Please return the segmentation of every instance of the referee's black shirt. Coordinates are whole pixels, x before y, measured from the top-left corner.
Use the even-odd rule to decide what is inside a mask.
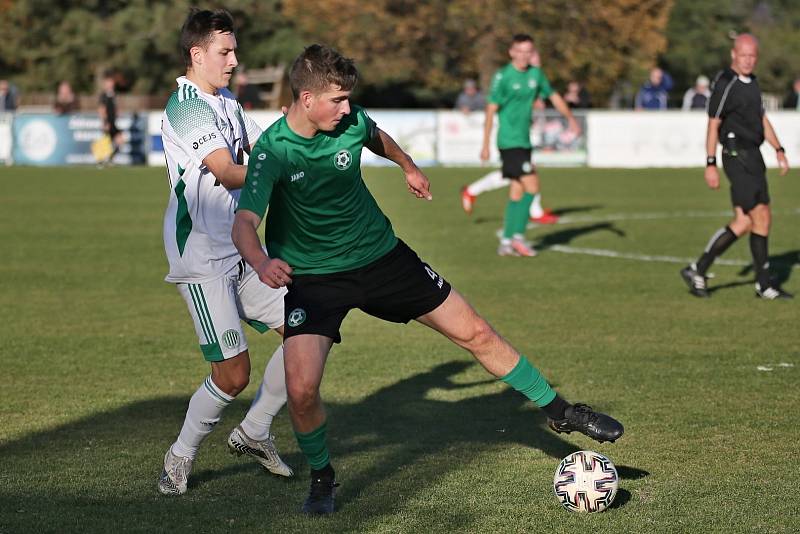
[[[748,145],[760,146],[764,140],[763,116],[764,112],[761,93],[756,77],[752,74],[748,77],[738,75],[730,68],[726,68],[718,74],[714,82],[708,108],[709,117],[721,119],[721,123],[719,135],[720,141],[724,146],[731,132],[738,138],[737,144],[741,147]]]

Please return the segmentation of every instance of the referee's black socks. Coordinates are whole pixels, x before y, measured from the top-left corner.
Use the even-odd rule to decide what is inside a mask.
[[[764,289],[771,286],[769,274],[768,249],[768,237],[752,233],[750,235],[750,245],[756,279],[761,289]]]
[[[696,269],[701,275],[705,275],[707,271],[715,259],[722,254],[737,240],[738,236],[731,230],[729,226],[725,226],[716,232],[711,238],[704,252],[698,260],[696,264]]]

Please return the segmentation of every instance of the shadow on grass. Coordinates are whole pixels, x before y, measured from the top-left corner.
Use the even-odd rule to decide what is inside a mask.
[[[794,269],[800,266],[800,250],[795,250],[776,255],[771,255],[769,258],[770,271],[772,280],[780,287],[789,280]],[[742,268],[737,275],[741,276],[745,276],[753,273],[753,266],[751,264]]]
[[[597,204],[593,205],[588,205],[568,206],[552,210],[553,214],[561,217],[566,215],[587,212],[603,208],[604,205]],[[504,214],[502,211],[492,215],[485,215],[474,217],[474,224],[483,224],[493,222],[502,222],[504,219]]]
[[[573,240],[584,235],[600,231],[608,231],[620,237],[624,237],[627,235],[612,223],[607,222],[596,223],[578,227],[573,227],[555,231],[540,237],[537,241],[536,247],[543,250],[553,246],[567,244]]]
[[[137,402],[47,431],[36,433],[0,446],[2,465],[0,496],[6,516],[0,513],[0,531],[18,531],[23,524],[36,531],[38,523],[13,521],[19,513],[37,513],[40,526],[54,519],[47,513],[57,509],[64,530],[101,530],[114,523],[114,514],[131,518],[141,529],[154,531],[183,514],[192,514],[195,528],[209,527],[217,517],[234,516],[238,526],[271,518],[271,527],[292,529],[298,520],[295,513],[307,490],[307,466],[298,451],[283,455],[287,462],[297,467],[298,476],[288,479],[263,475],[260,468],[250,461],[220,460],[229,428],[240,420],[247,408],[244,402],[236,402],[225,412],[226,423],[205,442],[190,481],[190,493],[179,499],[162,498],[154,488],[163,453],[179,429],[189,399],[172,396]],[[480,469],[480,456],[504,445],[524,446],[557,460],[579,449],[546,428],[545,416],[521,395],[509,389],[450,401],[431,399],[433,392],[452,391],[484,385],[487,381],[459,385],[452,378],[474,364],[470,361],[457,361],[441,365],[390,385],[355,403],[328,403],[329,443],[341,485],[336,506],[349,521],[348,528],[363,526],[375,518],[396,512],[453,471]],[[284,450],[292,438],[284,414],[278,420]],[[469,525],[469,508],[460,520]],[[458,528],[453,519],[448,516],[448,525]],[[96,522],[82,523],[88,515]]]

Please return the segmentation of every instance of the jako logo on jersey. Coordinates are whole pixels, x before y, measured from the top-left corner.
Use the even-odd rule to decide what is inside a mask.
[[[291,175],[291,182],[294,182],[303,178],[304,176],[304,171],[301,171],[297,173]]]
[[[306,311],[300,308],[296,308],[289,314],[287,322],[290,327],[296,327],[302,324],[306,319]]]
[[[192,144],[193,149],[197,149],[206,142],[216,138],[216,134],[212,132],[212,133],[205,135],[204,136],[200,138]]]
[[[340,170],[344,170],[348,169],[352,162],[352,155],[348,150],[345,149],[338,151],[334,158],[334,163],[336,167]]]
[[[239,332],[233,329],[229,329],[222,334],[222,340],[227,349],[231,349],[235,348],[239,346]]]

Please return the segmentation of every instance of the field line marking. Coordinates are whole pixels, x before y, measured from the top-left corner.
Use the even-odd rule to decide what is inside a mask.
[[[663,255],[653,255],[633,253],[625,253],[611,250],[590,248],[576,247],[561,245],[552,245],[546,249],[569,254],[580,254],[612,258],[649,262],[656,262],[682,264],[688,264],[693,262],[696,258],[691,258]],[[751,261],[717,258],[714,263],[718,265],[741,266],[747,266],[751,265]]]

